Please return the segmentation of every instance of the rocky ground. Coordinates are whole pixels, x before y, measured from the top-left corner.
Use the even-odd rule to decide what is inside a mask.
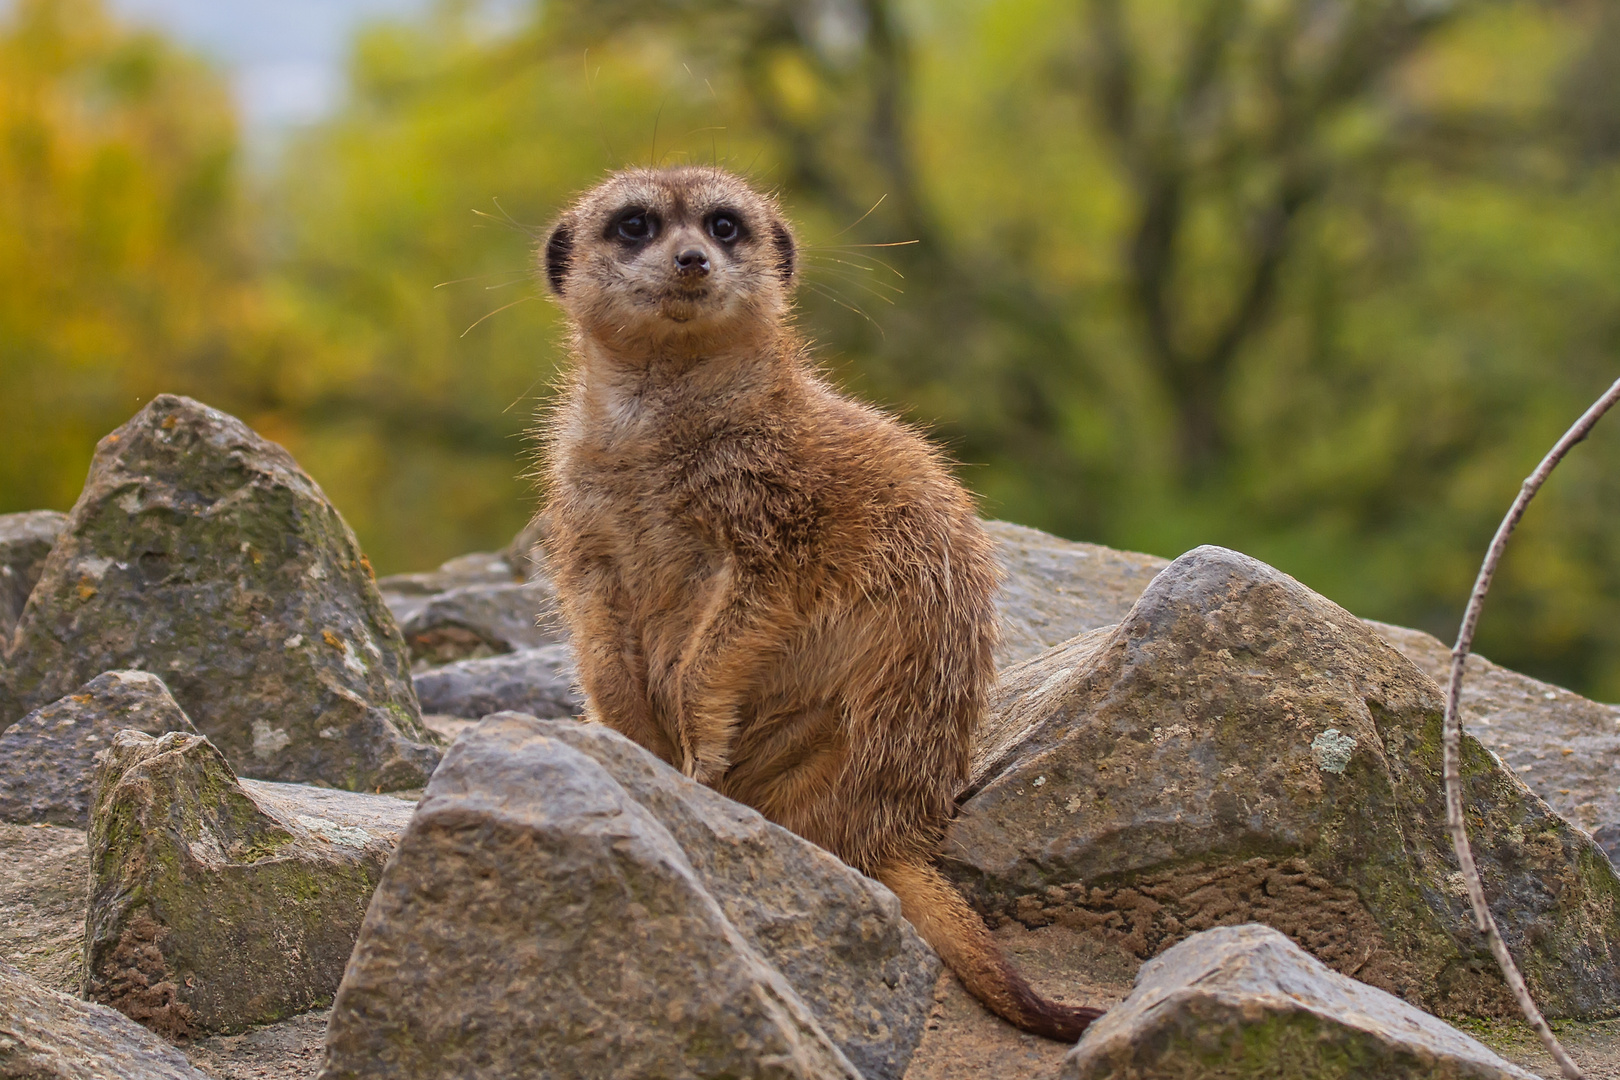
[[[888,891],[755,814],[688,781],[610,731],[569,722],[581,704],[537,538],[376,582],[342,519],[290,457],[227,416],[181,398],[160,398],[104,442],[73,513],[0,516],[0,887],[0,1077],[718,1076],[883,1078],[1338,1075],[1522,1077],[1556,1070],[1515,1013],[1471,923],[1443,829],[1438,766],[1439,688],[1447,647],[1420,632],[1359,620],[1273,569],[1237,553],[1203,547],[1170,563],[989,522],[1008,574],[1000,605],[1003,675],[942,860],[1029,980],[1050,997],[1111,1008],[1075,1049],[1022,1034],[983,1011],[908,927]],[[1590,1077],[1620,1076],[1620,724],[1620,712],[1475,658],[1465,690],[1465,805],[1492,907],[1536,994]]]

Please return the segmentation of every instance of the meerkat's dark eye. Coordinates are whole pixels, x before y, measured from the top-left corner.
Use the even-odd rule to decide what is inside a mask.
[[[656,232],[656,222],[650,214],[640,209],[632,209],[620,215],[615,221],[613,233],[618,239],[632,243],[639,243],[651,237]]]
[[[742,232],[741,226],[735,215],[726,211],[720,211],[709,217],[708,230],[711,236],[722,243],[730,243],[738,239]]]

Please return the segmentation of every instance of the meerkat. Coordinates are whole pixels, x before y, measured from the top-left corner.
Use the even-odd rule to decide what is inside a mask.
[[[895,892],[906,917],[983,1004],[1023,1030],[1072,1042],[1101,1011],[1059,1004],[1039,996],[1010,965],[983,921],[932,864],[968,769],[972,740],[994,679],[996,570],[973,501],[926,439],[896,419],[841,395],[816,373],[790,317],[798,248],[778,203],[720,168],[682,168],[618,172],[563,212],[538,254],[544,277],[570,323],[572,364],[554,410],[543,424],[545,504],[539,522],[561,612],[572,635],[588,718],[609,725],[690,776],[824,848]]]

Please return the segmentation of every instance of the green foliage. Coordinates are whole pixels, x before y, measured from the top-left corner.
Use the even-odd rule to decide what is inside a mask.
[[[17,0],[0,19],[0,387],[0,510],[69,506],[77,495],[95,443],[157,391],[179,390],[253,413],[262,372],[282,362],[291,340],[274,302],[256,281],[235,168],[235,123],[224,88],[212,74],[151,34],[130,33],[111,24],[93,0]]]
[[[0,214],[60,223],[48,231],[0,230],[0,341],[8,394],[0,498],[9,507],[66,503],[90,443],[156,387],[194,391],[286,443],[349,516],[380,569],[402,569],[504,541],[529,512],[525,434],[564,353],[556,312],[530,273],[534,244],[561,203],[613,167],[715,159],[782,191],[807,249],[800,317],[828,367],[851,388],[929,426],[954,450],[989,513],[1072,536],[1169,555],[1211,541],[1263,557],[1361,614],[1451,634],[1484,545],[1522,477],[1620,365],[1620,85],[1613,76],[1620,18],[1598,1],[1469,0],[1416,4],[1395,0],[814,0],[546,3],[498,25],[472,0],[445,0],[421,22],[372,26],[355,42],[348,104],[288,149],[260,208],[239,197],[228,114],[207,75],[156,41],[108,30],[85,0],[32,0],[7,28]],[[1600,427],[1538,498],[1494,589],[1478,645],[1492,658],[1613,700],[1620,697],[1620,433]],[[81,147],[27,190],[29,139]],[[30,104],[28,88],[113,111],[115,122]],[[53,25],[65,59],[20,41]],[[150,228],[139,258],[107,237]]]

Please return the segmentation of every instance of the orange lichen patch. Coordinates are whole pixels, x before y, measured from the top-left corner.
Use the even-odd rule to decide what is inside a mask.
[[[87,601],[97,594],[97,589],[90,583],[91,579],[87,576],[80,578],[77,588],[77,593],[81,601]]]
[[[365,571],[370,579],[375,581],[376,577],[374,570],[370,562],[368,557],[362,554],[359,560],[359,564]]]
[[[178,425],[178,418],[172,415],[165,418],[160,426],[166,430],[171,430]]]
[[[329,645],[343,652],[347,652],[347,644],[342,638],[330,630],[323,630],[322,633],[323,640]]]

